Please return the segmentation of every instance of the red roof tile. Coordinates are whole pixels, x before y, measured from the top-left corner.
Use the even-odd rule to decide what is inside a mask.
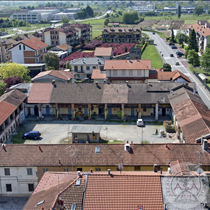
[[[186,75],[182,73],[178,70],[173,70],[175,71],[169,72],[158,71],[158,80],[161,81],[165,81],[176,80],[177,78],[181,77],[188,81],[188,82],[192,82],[191,81]]]
[[[32,86],[31,90],[29,94],[29,96],[27,100],[27,103],[49,103],[51,94],[52,93],[53,87],[51,83],[34,83]]]
[[[38,50],[48,46],[48,45],[37,38],[32,38],[34,39],[29,39],[25,41],[22,41],[22,43],[35,50]]]
[[[105,73],[101,73],[100,69],[93,69],[92,76],[91,74],[91,79],[106,79],[106,71]]]
[[[104,57],[110,57],[112,53],[112,47],[96,47],[95,50],[94,56],[97,57],[97,56]]]
[[[1,101],[0,104],[0,125],[15,111],[17,107],[4,101]]]

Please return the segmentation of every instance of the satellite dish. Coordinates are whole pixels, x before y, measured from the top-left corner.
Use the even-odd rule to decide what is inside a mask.
[[[202,168],[198,168],[197,171],[197,172],[199,175],[203,173],[203,169]]]

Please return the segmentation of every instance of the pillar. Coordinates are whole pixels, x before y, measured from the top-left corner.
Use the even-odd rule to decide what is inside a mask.
[[[141,104],[138,104],[138,119],[141,119]]]
[[[5,121],[2,125],[2,129],[4,132],[5,128]]]
[[[107,119],[108,111],[107,104],[105,104],[104,112],[105,118],[106,121]]]
[[[88,104],[88,117],[90,121],[91,118],[91,104]]]
[[[75,109],[74,104],[71,104],[72,118],[73,121],[75,118]]]
[[[15,110],[12,114],[13,119],[15,119]]]
[[[158,104],[157,102],[155,109],[156,110],[155,113],[155,120],[158,120]]]
[[[55,107],[56,111],[55,109],[56,113],[55,111],[56,114],[56,118],[58,118],[58,104],[56,102]]]
[[[124,120],[124,104],[121,104],[121,110],[122,116],[121,114],[121,119]]]
[[[17,112],[19,115],[20,111],[19,107],[17,107],[17,108]]]
[[[8,124],[10,124],[11,123],[10,119],[10,115],[7,119]]]
[[[42,118],[42,112],[40,111],[42,111],[40,102],[38,105],[39,118]]]

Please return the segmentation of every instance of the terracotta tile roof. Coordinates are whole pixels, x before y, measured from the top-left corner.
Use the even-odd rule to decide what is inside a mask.
[[[186,75],[182,73],[178,70],[175,70],[171,72],[166,72],[158,71],[158,80],[161,81],[168,81],[173,80],[173,81],[180,77],[181,77],[189,82],[191,82],[191,80]]]
[[[205,26],[204,25],[200,25],[197,23],[195,24],[190,25],[186,28],[191,29],[193,29],[197,32],[204,36],[210,36],[210,28],[205,28]]]
[[[176,118],[181,128],[187,143],[194,143],[196,139],[202,136],[210,133],[210,111],[206,106],[200,97],[196,94],[195,95],[190,91],[183,88],[173,92],[173,95],[170,94],[168,97],[172,107],[176,116]]]
[[[50,101],[51,94],[53,89],[53,87],[51,83],[34,83],[32,86],[31,90],[29,94],[29,96],[27,100],[27,103],[49,103]]]
[[[151,60],[129,60],[131,61],[127,60],[106,60],[104,65],[104,69],[107,70],[116,70],[127,69],[125,70],[130,69],[141,69],[139,70],[145,69],[146,71],[146,69],[150,70],[151,68]]]
[[[22,41],[22,43],[35,50],[38,50],[48,46],[48,45],[37,38],[32,38],[34,39],[29,39],[25,41]]]
[[[198,151],[203,151],[201,145],[201,144],[184,144],[161,144],[131,144],[131,148],[132,154],[124,150],[124,144],[112,144],[108,145],[102,144],[75,144],[71,145],[67,144],[45,144],[41,145],[25,144],[6,144],[6,152],[2,147],[0,150],[0,167],[25,166],[50,167],[63,165],[64,166],[72,166],[70,152],[72,148],[75,150],[74,161],[74,166],[116,166],[119,162],[119,154],[123,155],[124,166],[151,166],[155,164],[168,166],[169,162],[178,160],[185,162],[191,162],[195,164],[199,164],[199,159],[196,153]],[[202,152],[202,165],[209,165],[210,160],[210,156],[208,152]],[[95,153],[95,147],[100,146],[101,152],[99,153]]]
[[[17,107],[4,101],[1,101],[0,104],[0,125],[15,111]]]
[[[10,91],[4,94],[0,97],[0,101],[4,101],[17,107],[25,100],[27,96],[26,95],[26,94],[16,89],[12,90],[10,90]]]
[[[33,81],[39,78],[43,77],[47,75],[53,76],[53,77],[62,79],[66,81],[70,78],[73,78],[73,74],[71,72],[59,70],[48,70],[50,71],[45,71],[41,72],[33,78],[31,80]]]
[[[64,190],[71,185],[71,184],[77,177],[77,172],[66,172],[62,173],[56,172],[45,172],[43,176],[38,185],[31,196],[30,197],[24,208],[24,210],[37,210],[46,209],[50,209],[54,207],[57,201],[59,193],[60,193]],[[44,200],[44,203],[38,205],[36,204]],[[59,184],[58,182],[59,179]]]
[[[160,177],[158,176],[146,175],[148,176],[140,175],[112,175],[114,176],[92,174],[88,178],[87,187],[86,191],[85,198],[84,210],[92,210],[90,209],[99,210],[108,210],[106,209],[114,210],[118,209],[123,210],[132,210],[137,209],[140,207],[145,210],[163,210],[163,205],[161,185]]]
[[[110,57],[112,53],[112,47],[96,47],[95,50],[94,56],[97,57],[97,56],[108,57],[109,56]]]
[[[106,71],[105,73],[101,73],[100,69],[93,69],[91,77],[91,79],[106,79]]]
[[[56,47],[61,49],[65,51],[73,47],[65,43],[57,46]]]

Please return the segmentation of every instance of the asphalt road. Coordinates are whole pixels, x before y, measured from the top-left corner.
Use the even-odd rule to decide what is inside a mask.
[[[202,84],[193,74],[190,70],[181,63],[181,61],[186,61],[185,59],[181,58],[177,58],[176,51],[177,53],[178,49],[171,49],[171,47],[163,41],[163,40],[158,34],[154,34],[154,35],[150,32],[145,32],[144,30],[144,33],[148,34],[150,38],[154,40],[154,44],[155,44],[158,51],[162,57],[164,63],[169,63],[172,67],[172,71],[176,70],[176,69],[183,73],[191,79],[191,81],[196,83],[196,87],[199,94],[202,99],[209,109],[210,109],[210,93],[206,90]],[[170,53],[174,55],[174,57],[170,57]],[[175,65],[176,62],[179,62],[180,65]]]
[[[97,17],[85,19],[79,20],[81,19],[76,20],[76,22],[79,22],[93,20],[100,19],[106,16],[106,14],[110,14],[114,11],[111,10],[106,11],[103,15]],[[44,28],[39,28],[41,29],[36,29],[31,31],[27,31],[17,30],[19,31],[18,34],[19,35],[27,33],[32,33],[38,31],[46,29]],[[1,40],[3,38],[7,38],[12,36],[17,35],[16,33],[3,36],[0,36]],[[63,25],[63,23],[58,23],[60,24],[54,24],[56,28],[57,27]]]

